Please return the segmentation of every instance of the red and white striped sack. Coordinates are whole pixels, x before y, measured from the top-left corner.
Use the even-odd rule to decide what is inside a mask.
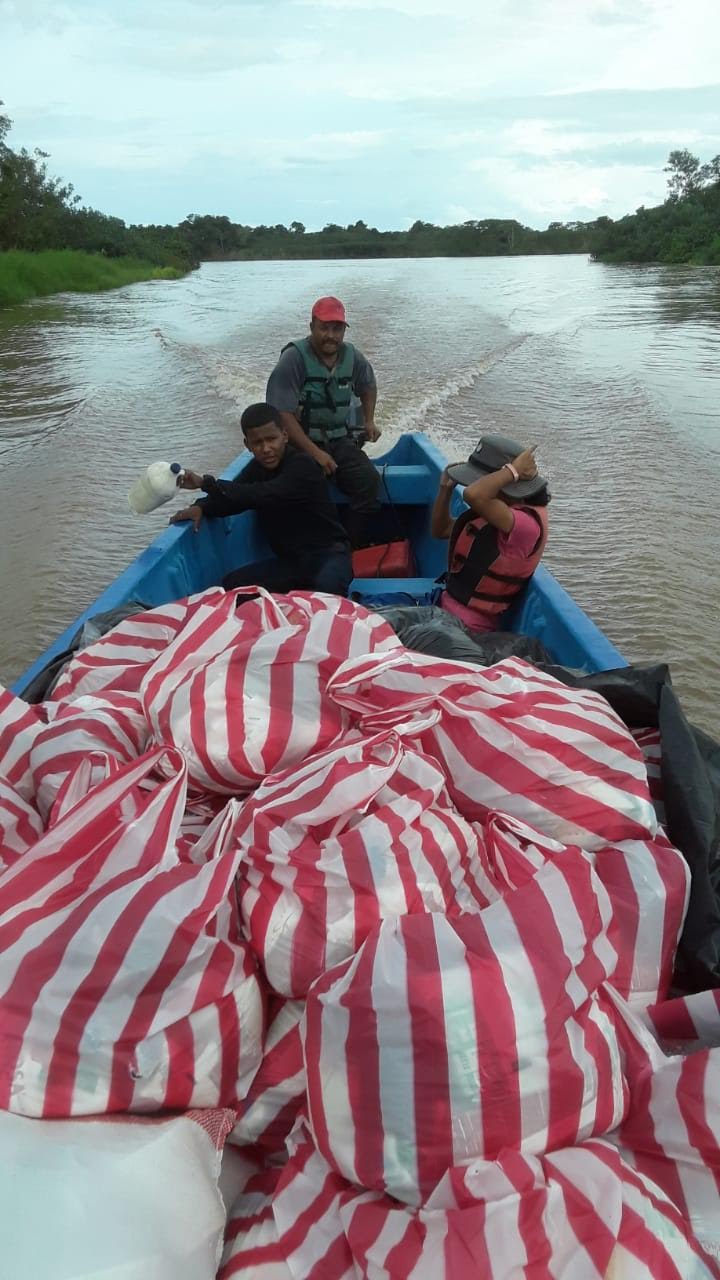
[[[111,777],[121,769],[121,765],[116,757],[103,752],[91,751],[79,760],[61,782],[47,819],[47,830],[68,813],[98,785]]]
[[[215,793],[203,794],[195,793],[188,798],[178,833],[176,847],[179,856],[193,860],[195,847],[206,835],[208,828],[221,812],[226,814],[226,818],[237,813],[239,807],[233,802],[229,802],[226,796],[221,796]]]
[[[222,587],[212,587],[198,594],[156,607],[125,619],[96,641],[76,654],[62,673],[46,702],[66,702],[78,696],[100,694],[110,689],[137,693],[144,675],[185,625],[202,625],[202,619],[212,614],[217,603],[226,597]]]
[[[138,693],[107,691],[100,697],[80,694],[75,701],[31,706],[0,686],[0,871],[28,849],[42,833],[89,793],[92,789],[145,750],[148,728]],[[199,839],[226,800],[215,796],[195,796],[185,811],[178,840],[187,851]],[[2,774],[4,768],[13,782]]]
[[[613,1137],[625,1159],[660,1186],[693,1228],[693,1232],[704,1247],[720,1260],[720,1048],[700,1049],[688,1054],[668,1054],[668,1046],[663,1050],[637,1016],[621,1002],[617,1001],[617,1026],[631,1099],[625,1119]]]
[[[641,841],[626,841],[604,847],[588,855],[605,887],[612,905],[613,917],[607,933],[619,957],[611,982],[616,991],[639,1007],[644,1007],[666,994],[672,977],[674,958],[685,915],[690,883],[689,869],[683,855],[672,846],[660,829],[654,838]],[[481,823],[480,857],[488,879],[495,885],[498,896],[527,882],[545,862],[558,856],[566,847],[507,814],[489,813]]]
[[[315,755],[303,765],[268,779],[241,809],[234,835],[242,852],[239,886],[244,928],[273,990],[288,997],[301,997],[327,968],[352,955],[380,920],[390,915],[435,911],[450,915],[479,910],[488,903],[474,829],[456,812],[447,795],[444,776],[433,761],[404,745],[396,733],[386,732]]]
[[[178,747],[187,758],[191,787],[230,795],[250,791],[269,774],[302,762],[308,755],[327,748],[346,732],[350,717],[325,691],[330,676],[347,658],[379,649],[399,648],[399,639],[383,619],[340,597],[306,593],[274,598],[264,591],[236,606],[243,593],[228,592],[207,617],[196,616],[167,647],[148,672],[142,684],[144,707],[156,741]]]
[[[402,649],[347,662],[330,682],[329,694],[358,720],[365,732],[396,726],[435,709],[438,722],[426,726],[417,734],[423,749],[439,761],[446,775],[451,798],[466,818],[479,819],[490,810],[509,813],[564,844],[593,850],[613,841],[653,837],[658,829],[642,753],[622,721],[598,693],[572,689],[520,659],[510,658],[485,669]]]
[[[698,1213],[679,1212],[670,1159],[654,1162],[646,1155],[637,1172],[631,1170],[637,1159],[623,1147],[624,1162],[608,1143],[593,1141],[541,1157],[501,1151],[496,1162],[477,1161],[449,1170],[423,1208],[414,1210],[387,1196],[360,1191],[336,1177],[302,1126],[289,1141],[290,1161],[284,1166],[255,1176],[230,1208],[220,1280],[241,1276],[250,1280],[287,1280],[302,1275],[325,1280],[355,1274],[373,1279],[411,1275],[414,1280],[455,1280],[474,1268],[473,1274],[501,1277],[533,1274],[590,1277],[644,1277],[707,1278],[720,1273],[698,1248],[690,1226],[712,1256],[720,1222],[710,1169],[690,1170],[705,1177],[691,1184]]]
[[[647,1012],[650,1025],[660,1041],[672,1045],[678,1045],[681,1052],[692,1053],[701,1047],[720,1048],[720,988],[663,1001],[650,1007]]]
[[[449,919],[437,913],[383,921],[353,958],[316,981],[307,998],[304,1039],[309,1115],[317,1147],[333,1167],[356,1185],[390,1194],[409,1204],[423,1204],[449,1167],[471,1158],[493,1159],[503,1148],[538,1154],[614,1129],[624,1114],[626,1096],[614,1026],[597,997],[598,989],[612,973],[617,958],[605,935],[610,918],[609,901],[586,856],[570,850],[544,866],[531,881],[478,914]]]
[[[300,1280],[345,1280],[346,1275],[371,1280],[516,1280],[517,1276],[571,1280],[718,1280],[720,1270],[694,1239],[686,1221],[658,1186],[627,1164],[609,1142],[595,1139],[541,1156],[503,1150],[495,1161],[476,1160],[448,1171],[425,1206],[414,1209],[380,1193],[363,1191],[338,1182],[301,1123],[289,1140],[290,1158],[257,1214],[263,1216],[265,1246],[286,1263],[287,1271],[242,1270],[231,1265],[239,1259],[226,1244],[227,1270],[221,1271],[220,1280],[239,1274],[258,1280]]]
[[[272,1202],[280,1173],[280,1168],[269,1168],[256,1173],[250,1177],[246,1185],[230,1206],[226,1225],[222,1258],[217,1280],[230,1280],[234,1277],[240,1277],[244,1280],[294,1280],[286,1258],[288,1250],[281,1245],[273,1216]]]
[[[358,1274],[344,1232],[340,1212],[343,1201],[358,1194],[317,1153],[303,1126],[299,1125],[289,1141],[290,1162],[283,1167],[267,1168],[252,1176],[231,1206],[225,1234],[225,1247],[218,1280],[307,1280],[357,1280]]]
[[[186,766],[180,753],[159,747],[97,785],[29,849],[0,879],[0,1107],[32,1116],[63,1117],[111,1112],[236,1104],[246,1093],[262,1057],[263,999],[254,960],[240,933],[234,882],[239,858],[232,841],[235,807],[220,815],[194,850],[194,862],[180,857],[175,847],[186,796]]]
[[[82,760],[97,755],[125,763],[145,751],[148,729],[139,695],[110,692],[101,697],[81,696],[74,702],[30,705],[0,686],[0,771],[11,786],[47,818],[57,795],[65,780]]]
[[[43,823],[36,809],[30,804],[0,775],[0,873],[18,859],[43,834]]]
[[[342,1228],[339,1212],[340,1199],[347,1185],[320,1160],[323,1171],[322,1183],[315,1177],[305,1177],[302,1168],[295,1167],[291,1198],[297,1209],[297,1216],[279,1230],[276,1220],[279,1184],[284,1178],[283,1169],[267,1169],[253,1176],[231,1207],[225,1234],[225,1248],[217,1280],[232,1280],[235,1276],[247,1280],[357,1280],[357,1273]]]
[[[583,1280],[658,1280],[710,1280],[720,1272],[699,1247],[673,1197],[639,1170],[634,1170],[608,1142],[594,1140],[541,1157],[501,1150],[496,1161],[476,1161],[449,1169],[424,1207],[416,1210],[380,1193],[361,1191],[338,1177],[316,1149],[302,1122],[289,1140],[290,1159],[283,1169],[266,1170],[251,1179],[230,1210],[220,1280],[292,1280],[300,1276],[328,1280],[356,1275],[375,1280],[405,1276],[417,1280],[456,1280],[471,1273],[503,1280],[518,1275],[577,1276]]]
[[[494,892],[490,897],[492,902],[502,897],[510,891],[521,887],[534,877],[543,866],[565,852],[567,846],[536,830],[523,821],[506,813],[489,811],[474,825],[479,835],[479,856],[489,883],[493,886]]]
[[[0,872],[8,867],[30,848],[43,833],[45,824],[36,804],[35,778],[32,767],[32,752],[37,739],[48,732],[48,709],[30,705],[0,686]]]
[[[63,784],[81,763],[91,757],[96,757],[97,768],[88,784],[88,789],[107,776],[107,762],[111,759],[120,764],[126,764],[143,754],[148,744],[149,730],[139,694],[110,691],[102,696],[79,696],[67,704],[51,704],[53,719],[35,735],[30,752],[30,761],[37,807],[47,824],[52,820],[50,816]]]
[[[31,750],[37,736],[48,724],[47,710],[43,707],[30,705],[0,685],[0,774],[12,790],[34,808],[35,786],[31,766]]]
[[[99,694],[109,689],[137,692],[146,673],[183,632],[184,640],[176,649],[175,660],[179,661],[196,646],[216,645],[216,652],[220,652],[224,644],[231,643],[237,630],[235,599],[255,595],[255,589],[228,593],[219,587],[211,587],[197,594],[144,611],[124,620],[94,643],[77,653],[60,677],[48,701],[67,701],[78,696]],[[378,617],[376,626],[385,626]]]
[[[241,1147],[254,1147],[271,1154],[284,1153],[286,1139],[295,1125],[299,1111],[305,1100],[306,1082],[300,1024],[304,1009],[304,1001],[279,1000],[270,1014],[262,1062],[244,1100],[239,1104],[236,1121],[229,1141]]]
[[[92,760],[92,774],[86,784],[86,791],[107,776],[111,761],[123,764],[139,757],[146,749],[149,731],[139,694],[110,691],[100,697],[82,695],[67,703],[48,703],[40,707],[31,707],[5,690],[0,701],[0,758],[15,782],[40,815],[44,825],[51,825],[55,818],[53,811],[56,801],[80,766]]]
[[[686,860],[660,829],[654,837],[642,840],[628,840],[607,845],[592,854],[596,870],[608,893],[613,907],[613,921],[608,935],[618,954],[618,964],[611,980],[612,987],[639,1010],[667,996],[671,983],[677,947],[684,923],[690,888],[690,872]]]

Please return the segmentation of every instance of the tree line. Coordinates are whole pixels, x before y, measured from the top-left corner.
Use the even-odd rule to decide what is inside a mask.
[[[12,121],[0,110],[0,251],[21,250],[36,252],[41,250],[74,249],[114,258],[131,257],[158,265],[188,269],[193,263],[189,246],[175,227],[127,226],[123,220],[85,206],[71,184],[49,174],[47,165],[48,155],[43,150],[12,149],[7,141]]]
[[[720,264],[720,154],[704,165],[688,149],[671,151],[665,171],[668,175],[668,195],[664,204],[651,208],[640,207],[635,213],[608,224],[598,237],[592,252],[595,259],[603,262],[664,263],[697,263]]]
[[[546,253],[589,253],[592,248],[595,223],[554,223],[545,231],[533,230],[512,219],[469,220],[461,224],[441,226],[418,220],[407,231],[381,231],[360,220],[346,226],[329,222],[321,231],[307,231],[302,223],[251,226],[232,222],[229,218],[209,215],[190,215],[177,228],[195,257],[207,260],[279,258],[283,259],[454,256],[489,256]]]
[[[344,227],[330,222],[321,231],[307,231],[302,223],[250,226],[223,216],[191,214],[177,225],[127,225],[123,220],[85,206],[71,184],[49,175],[45,151],[12,150],[7,141],[12,121],[0,111],[0,251],[71,248],[115,258],[134,257],[162,266],[188,269],[203,260],[466,256],[494,256],[571,253],[591,254],[600,261],[720,262],[720,155],[705,165],[688,151],[671,151],[668,161],[668,197],[664,204],[615,221],[603,216],[589,222],[552,222],[545,231],[534,230],[513,219],[468,220],[459,225],[439,226],[418,219],[407,231],[381,231],[359,220]]]

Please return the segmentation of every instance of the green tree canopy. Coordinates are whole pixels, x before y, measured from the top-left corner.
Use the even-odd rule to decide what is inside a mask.
[[[716,155],[712,160],[705,164],[701,164],[700,160],[687,149],[671,150],[664,171],[669,174],[668,182],[669,200],[674,201],[687,198],[708,185],[720,180],[720,155]]]
[[[671,151],[664,171],[668,174],[668,195],[664,204],[655,208],[640,207],[634,215],[629,215],[615,222],[599,220],[594,256],[603,261],[615,262],[720,263],[720,155],[704,164],[687,149]]]
[[[604,215],[589,223],[552,221],[545,231],[534,230],[513,219],[471,218],[458,225],[438,226],[418,218],[407,231],[380,231],[360,218],[344,227],[330,222],[319,232],[309,232],[301,221],[252,226],[223,215],[190,213],[178,226],[127,226],[123,220],[83,206],[72,185],[49,175],[45,151],[13,150],[8,141],[12,121],[0,110],[0,249],[75,248],[109,257],[134,256],[158,265],[185,268],[206,259],[351,258],[422,256],[492,256],[530,254],[589,253],[606,261],[665,262],[703,261],[720,262],[720,154],[704,164],[686,148],[671,151],[667,160],[668,198],[657,209],[642,209],[615,222]]]

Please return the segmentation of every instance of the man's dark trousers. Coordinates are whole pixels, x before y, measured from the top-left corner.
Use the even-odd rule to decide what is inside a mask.
[[[346,597],[353,576],[351,556],[348,547],[337,544],[334,548],[306,551],[294,557],[272,557],[243,567],[227,575],[222,582],[224,589],[229,590],[251,585],[258,585],[273,593],[283,594],[295,590],[315,590]]]
[[[339,490],[348,497],[347,529],[353,547],[361,546],[371,540],[373,532],[373,518],[379,510],[380,475],[374,465],[355,441],[347,436],[320,446],[332,456],[337,465],[337,471],[332,478]]]

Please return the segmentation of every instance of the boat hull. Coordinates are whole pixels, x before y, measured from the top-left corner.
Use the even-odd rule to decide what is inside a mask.
[[[191,595],[219,582],[227,572],[270,554],[251,512],[233,518],[205,521],[196,535],[189,525],[170,525],[104,590],[10,687],[20,696],[46,665],[70,648],[77,631],[88,618],[114,609],[133,599],[151,607]],[[396,592],[416,596],[430,589],[446,566],[447,544],[430,536],[430,513],[441,473],[448,460],[422,433],[407,433],[386,454],[374,459],[382,475],[382,508],[378,531],[381,536],[393,537],[399,527],[412,543],[418,572],[412,579],[356,580],[350,590],[364,594]],[[504,627],[538,638],[559,663],[589,673],[628,665],[622,655],[550,573],[542,565],[504,621]],[[221,474],[224,479],[236,479],[251,458],[245,451]],[[459,491],[454,497],[456,513],[463,508]],[[339,505],[345,501],[341,494],[336,494]]]

